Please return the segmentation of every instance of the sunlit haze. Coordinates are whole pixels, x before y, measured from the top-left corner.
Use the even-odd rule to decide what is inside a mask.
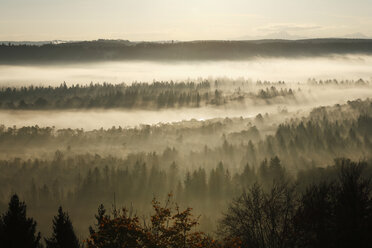
[[[279,248],[347,248],[372,247],[372,0],[35,0],[0,0],[0,248]]]
[[[0,0],[0,40],[6,41],[43,40],[89,40],[101,38],[108,39],[153,40],[189,40],[212,39],[251,39],[274,38],[290,39],[322,37],[343,37],[364,38],[372,35],[371,27],[372,23],[372,1],[366,0],[357,0],[353,1],[343,0],[284,0],[280,1],[268,0],[205,0],[201,1],[193,0],[186,1],[174,0],[103,0]]]

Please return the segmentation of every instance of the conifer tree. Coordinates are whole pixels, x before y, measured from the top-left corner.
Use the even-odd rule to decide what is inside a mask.
[[[37,248],[41,247],[40,241],[41,237],[40,233],[36,233],[36,222],[31,218],[26,218],[26,205],[24,202],[20,202],[19,198],[16,194],[11,197],[9,204],[8,211],[0,217],[0,247],[13,248]]]
[[[80,244],[78,238],[77,238],[73,228],[72,223],[67,212],[63,212],[62,207],[59,207],[58,211],[58,215],[54,217],[53,222],[53,233],[51,237],[49,239],[45,239],[46,244],[48,248],[79,248]]]

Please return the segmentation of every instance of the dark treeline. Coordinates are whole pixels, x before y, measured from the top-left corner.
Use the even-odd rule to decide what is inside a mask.
[[[199,107],[202,102],[205,103],[209,102],[209,98],[214,98],[215,93],[210,91],[210,83],[206,81],[201,83],[184,83],[162,82],[155,82],[151,84],[143,83],[135,83],[128,86],[124,84],[114,85],[105,83],[103,84],[92,84],[84,86],[76,85],[68,87],[65,83],[57,87],[34,87],[34,86],[18,88],[2,88],[0,95],[2,102],[2,107],[12,109],[60,109],[83,108],[151,108],[178,107]]]
[[[308,79],[307,83],[312,86],[325,86],[329,85],[342,86],[366,86],[370,85],[369,81],[366,81],[362,79],[354,80],[339,80],[335,79],[321,80],[316,80],[315,78],[312,78]]]
[[[288,57],[311,56],[325,56],[335,54],[370,54],[372,51],[372,41],[368,39],[312,39],[295,41],[283,40],[239,41],[208,41],[176,42],[166,43],[146,42],[132,43],[127,41],[105,40],[56,44],[45,44],[40,46],[4,44],[0,45],[0,63],[43,63],[105,61],[132,60],[232,60],[247,59],[257,57]]]
[[[220,164],[207,179],[202,172],[194,172],[192,181],[187,174],[184,185],[174,193],[176,201],[181,202],[181,206],[192,206],[196,203],[206,204],[208,198],[210,206],[204,209],[203,216],[211,215],[219,221],[212,224],[218,230],[217,235],[208,235],[194,228],[203,220],[194,216],[195,209],[173,205],[170,198],[165,197],[165,205],[154,199],[151,214],[139,216],[145,211],[136,207],[139,203],[134,203],[131,208],[117,209],[118,200],[128,192],[128,182],[138,182],[136,197],[143,196],[152,185],[147,185],[147,177],[145,172],[128,174],[128,170],[100,175],[98,170],[82,181],[80,190],[85,187],[93,196],[94,201],[85,202],[87,199],[77,195],[66,202],[54,198],[44,199],[43,206],[49,207],[51,212],[48,223],[48,233],[45,239],[46,247],[79,247],[81,243],[89,247],[103,248],[118,247],[275,247],[368,247],[371,241],[372,221],[372,169],[371,162],[352,162],[347,159],[336,159],[334,165],[323,168],[316,167],[301,171],[295,179],[288,174],[276,156],[270,160],[269,166],[261,165],[257,172],[247,166],[243,173],[227,176]],[[4,204],[0,221],[0,245],[7,247],[42,247],[41,235],[37,232],[39,226],[35,220],[41,220],[34,210],[26,212],[26,205],[20,201],[17,195],[13,195],[8,206]],[[90,205],[100,201],[109,194],[114,181],[119,184],[123,194],[115,197],[111,214],[103,205],[99,205],[95,223],[85,222],[83,228],[87,230],[90,223],[89,234],[82,235],[79,242],[69,215],[73,216],[75,226],[81,224],[84,214],[93,217],[94,212]],[[35,208],[37,191],[26,194],[29,209]],[[218,207],[220,196],[227,205],[223,209]],[[59,204],[68,205],[69,214],[63,211]],[[224,214],[214,216],[211,212],[216,211],[216,207]],[[51,220],[58,207],[58,214]],[[44,207],[44,216],[48,210]],[[157,183],[162,183],[160,176]],[[142,175],[133,178],[137,173]],[[80,209],[78,214],[73,213]]]
[[[372,142],[372,104],[370,100],[355,100],[343,105],[316,108],[306,117],[292,119],[278,125],[268,133],[264,130],[271,126],[270,117],[258,115],[253,120],[238,118],[206,123],[194,121],[195,128],[173,124],[161,126],[145,126],[139,129],[125,129],[117,128],[85,132],[81,130],[65,130],[57,131],[51,128],[2,128],[0,138],[2,151],[7,154],[0,162],[0,204],[4,210],[10,193],[17,192],[29,203],[31,212],[40,221],[43,232],[47,232],[46,224],[59,204],[71,210],[69,214],[76,219],[76,227],[79,232],[83,233],[99,203],[110,204],[115,199],[117,203],[127,205],[133,204],[138,212],[148,212],[148,204],[154,196],[163,197],[172,191],[177,202],[184,206],[192,206],[197,214],[202,214],[200,221],[202,230],[214,230],[215,221],[225,208],[228,201],[256,182],[266,189],[270,188],[272,181],[280,178],[294,180],[298,177],[299,182],[309,184],[313,181],[333,177],[318,167],[331,164],[334,158],[344,156],[354,160],[367,159],[370,165]],[[29,159],[15,156],[20,149],[23,155],[27,149],[32,151]],[[50,156],[51,151],[62,143],[62,148]],[[371,173],[368,165],[364,173]],[[102,153],[107,148],[111,153]]]
[[[212,86],[207,80],[199,83],[189,82],[180,82],[176,83],[172,82],[134,83],[130,85],[122,84],[115,85],[106,83],[101,84],[77,85],[68,86],[64,83],[57,87],[30,86],[18,88],[4,87],[0,89],[0,108],[7,109],[18,109],[25,110],[29,109],[38,110],[56,109],[101,108],[117,108],[152,109],[182,107],[199,107],[207,105],[222,105],[231,102],[243,101],[246,99],[253,101],[266,100],[266,103],[281,97],[290,100],[294,99],[294,90],[277,86],[285,86],[284,82],[282,83],[258,82],[254,84],[250,82],[243,81],[232,85],[237,88],[232,92],[226,89],[227,82],[220,82],[216,80]],[[256,93],[251,91],[257,88],[260,90]]]
[[[314,178],[311,172],[302,174],[295,184],[275,182],[267,191],[257,184],[250,188],[233,201],[225,213],[221,222],[220,231],[221,235],[235,238],[238,237],[241,242],[241,247],[349,247],[368,247],[372,241],[370,234],[372,230],[372,194],[371,171],[365,171],[369,166],[364,162],[354,163],[347,160],[341,159],[336,161],[335,166],[319,170],[316,174],[316,179],[302,189],[297,188],[304,186],[303,179]]]

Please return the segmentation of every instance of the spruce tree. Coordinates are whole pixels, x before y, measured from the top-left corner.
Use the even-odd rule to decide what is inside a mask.
[[[40,233],[36,233],[36,222],[31,218],[26,218],[26,204],[20,201],[16,194],[11,197],[11,199],[9,203],[9,207],[7,212],[1,216],[0,221],[0,247],[13,248],[36,248],[41,247],[40,242],[41,237]]]
[[[79,248],[80,244],[78,238],[77,238],[73,228],[72,223],[67,212],[63,212],[62,207],[59,207],[58,211],[58,215],[54,217],[53,222],[53,233],[51,237],[49,239],[45,239],[46,244],[48,248]]]

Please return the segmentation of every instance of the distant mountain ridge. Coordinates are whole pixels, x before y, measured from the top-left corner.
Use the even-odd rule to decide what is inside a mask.
[[[271,39],[278,40],[276,39],[283,40],[298,40],[313,39],[315,38],[310,38],[305,36],[297,35],[292,34],[286,31],[278,31],[280,32],[275,32],[271,33],[261,36],[248,36],[250,35],[241,36],[233,40],[254,40]],[[334,37],[330,37],[328,38],[341,39],[371,39],[371,37],[369,37],[362,33],[358,32],[354,33],[348,34],[342,36]],[[319,39],[325,39],[323,38],[316,38]]]
[[[194,60],[242,60],[257,57],[296,57],[325,56],[341,54],[372,54],[372,39],[323,38],[323,39],[282,40],[274,39],[252,40],[241,41],[227,40],[200,40],[185,42],[180,41],[144,42],[132,42],[128,40],[103,40],[68,42],[60,42],[40,44],[39,43],[19,44],[0,42],[0,63],[4,64],[13,63],[43,63],[76,62],[112,61],[131,60],[177,60],[181,61]]]

